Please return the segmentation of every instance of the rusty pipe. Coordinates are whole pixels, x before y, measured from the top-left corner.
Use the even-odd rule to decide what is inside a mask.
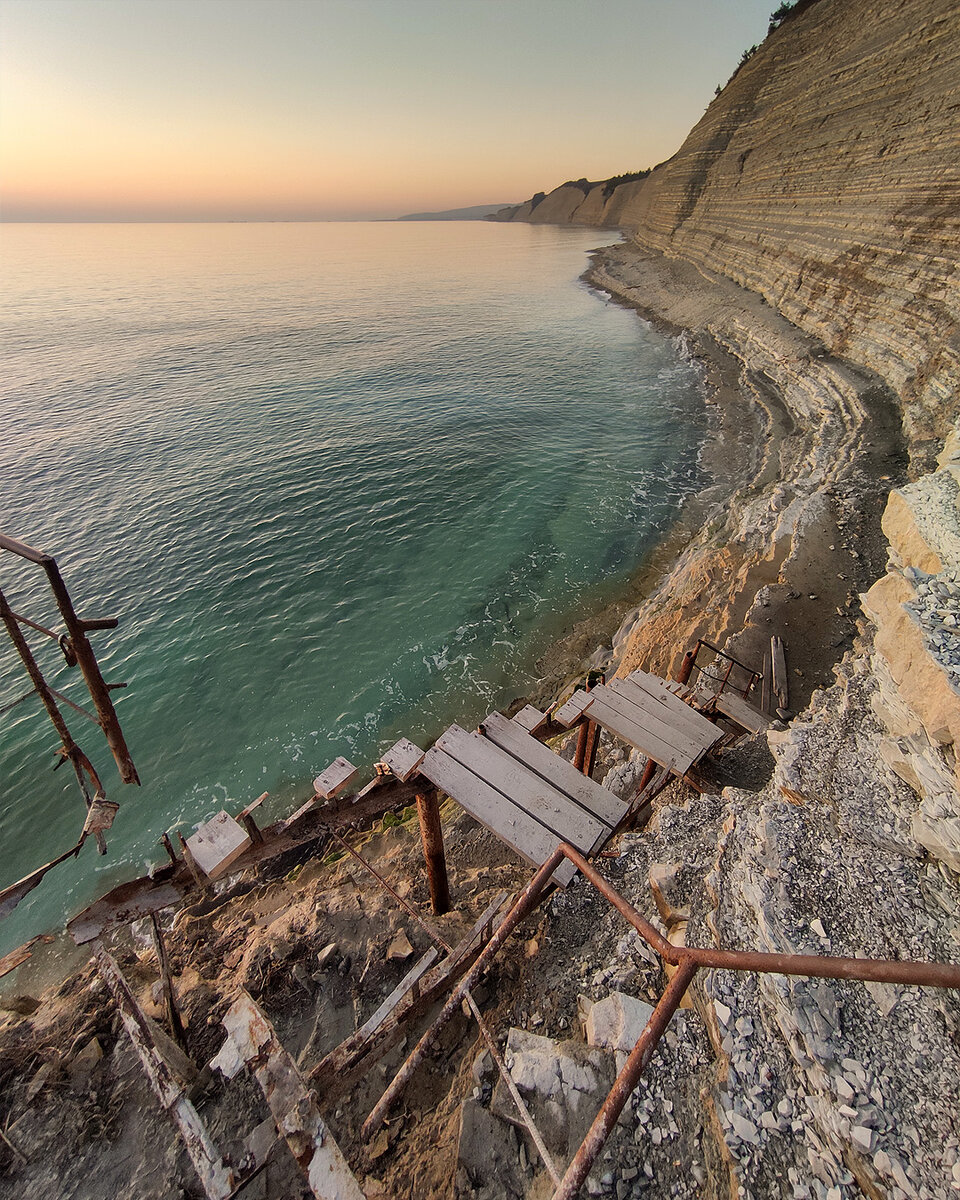
[[[511,907],[504,919],[470,970],[455,988],[438,1016],[414,1048],[364,1123],[362,1130],[363,1137],[369,1141],[378,1130],[385,1116],[424,1058],[436,1036],[460,1006],[467,992],[473,988],[511,932],[537,904],[553,873],[563,860],[565,845],[561,844],[538,870]]]
[[[599,1153],[613,1129],[623,1108],[637,1084],[674,1013],[679,1006],[698,968],[696,964],[688,961],[676,973],[666,988],[573,1159],[553,1196],[553,1200],[574,1200]]]
[[[104,682],[94,651],[86,635],[87,629],[111,627],[102,621],[84,622],[77,616],[70,596],[54,558],[43,554],[39,560],[46,574],[67,630],[74,653],[94,704],[99,721],[123,782],[139,784],[140,779],[126,744],[122,729],[110,696],[110,690]]]
[[[793,955],[765,952],[734,951],[676,947],[666,941],[646,919],[615,890],[575,848],[564,844],[561,851],[669,964],[676,966],[692,961],[697,967],[717,968],[876,982],[888,982],[912,985],[960,988],[960,966],[942,963],[922,963],[907,961],[862,959],[833,956]]]
[[[441,915],[449,911],[451,907],[449,888],[437,793],[434,788],[418,790],[416,800],[424,858],[425,862],[432,908],[435,915]]]

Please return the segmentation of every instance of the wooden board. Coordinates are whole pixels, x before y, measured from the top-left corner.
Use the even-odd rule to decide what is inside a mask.
[[[598,701],[631,721],[647,736],[655,738],[660,744],[672,748],[679,761],[695,762],[708,746],[717,740],[720,734],[705,718],[701,718],[711,732],[709,737],[694,735],[685,728],[681,728],[672,722],[671,716],[660,702],[638,690],[628,695],[620,688],[615,689],[606,685],[596,691]],[[593,707],[591,713],[592,719],[599,720]]]
[[[325,799],[331,799],[354,779],[358,772],[357,768],[342,756],[336,759],[315,778],[313,782],[317,795]]]
[[[716,740],[717,734],[716,728],[709,720],[663,686],[661,681],[649,676],[638,678],[642,673],[635,672],[624,680],[614,680],[611,686],[630,699],[635,699],[640,692],[662,707],[655,711],[671,724],[686,732],[699,743],[709,747]]]
[[[417,984],[438,959],[440,953],[434,946],[417,962],[383,1001],[369,1018],[357,1031],[357,1037],[363,1039],[371,1037],[413,987]]]
[[[763,658],[761,692],[761,708],[764,714],[769,715],[773,713],[772,697],[773,693],[772,676],[772,659],[770,650],[766,650]]]
[[[754,734],[764,731],[769,725],[769,720],[759,711],[741,697],[733,693],[723,692],[716,698],[716,708],[742,728]]]
[[[542,711],[531,705],[527,705],[513,716],[512,722],[528,733],[542,724],[545,719],[545,715]]]
[[[528,861],[537,866],[543,865],[556,848],[559,840],[556,835],[458,762],[435,746],[426,753],[420,772],[460,805],[476,819]],[[553,880],[565,887],[577,871],[571,862],[565,860],[554,873]]]
[[[417,770],[422,762],[425,752],[418,747],[408,739],[402,738],[384,754],[381,761],[390,768],[391,773],[402,782],[408,781]]]
[[[789,687],[785,659],[785,647],[781,638],[774,635],[771,639],[772,675],[773,689],[779,706],[785,709],[789,707]]]
[[[611,792],[577,770],[571,764],[497,713],[492,713],[481,723],[481,730],[488,739],[515,758],[520,760],[539,776],[562,792],[612,830],[619,824],[627,809],[627,805]]]
[[[565,728],[574,724],[591,702],[594,694],[581,689],[574,692],[570,698],[553,713],[553,720]]]
[[[690,756],[679,753],[675,747],[666,742],[649,728],[639,724],[635,716],[625,715],[621,708],[627,704],[613,693],[609,693],[610,704],[606,698],[597,698],[591,708],[591,717],[608,730],[662,765],[681,775],[685,774],[691,764]],[[617,703],[620,707],[614,708],[612,703]]]
[[[569,799],[567,795],[537,775],[534,771],[486,738],[453,725],[436,741],[436,746],[467,768],[555,834],[558,839],[571,843],[584,854],[589,854],[598,841],[609,836],[610,829],[590,813]]]

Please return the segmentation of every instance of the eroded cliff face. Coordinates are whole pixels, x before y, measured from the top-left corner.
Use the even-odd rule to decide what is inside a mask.
[[[724,277],[757,294],[832,353],[879,375],[900,398],[913,453],[921,459],[948,430],[960,377],[960,8],[950,0],[910,0],[895,6],[879,0],[818,0],[774,31],[713,102],[676,155],[643,180],[622,185],[605,199],[603,185],[564,185],[534,206],[524,205],[509,218],[628,227],[640,252],[662,254]]]

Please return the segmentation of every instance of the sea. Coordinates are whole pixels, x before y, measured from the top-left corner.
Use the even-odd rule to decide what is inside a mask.
[[[594,230],[476,222],[6,225],[0,228],[2,379],[0,383],[0,531],[55,555],[81,617],[116,617],[119,626],[90,635],[107,680],[128,684],[112,696],[143,785],[123,785],[98,727],[64,703],[65,719],[120,807],[103,858],[92,843],[55,870],[0,923],[0,954],[63,921],[109,887],[163,860],[162,832],[189,833],[219,810],[236,811],[266,790],[265,819],[289,812],[312,793],[311,778],[342,754],[372,777],[374,761],[401,735],[424,745],[453,720],[468,727],[532,687],[539,655],[572,624],[622,591],[702,477],[699,456],[707,424],[700,374],[681,344],[581,282],[590,249],[611,239]],[[82,795],[68,767],[54,773],[58,740],[18,657],[0,629],[0,889],[72,846],[85,819]],[[15,611],[53,628],[58,618],[39,568],[0,552],[0,586]],[[52,687],[89,709],[82,679],[50,637],[25,629]]]

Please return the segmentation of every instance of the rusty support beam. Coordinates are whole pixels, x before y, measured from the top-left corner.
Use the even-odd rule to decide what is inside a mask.
[[[500,926],[470,970],[454,990],[434,1022],[417,1044],[363,1125],[362,1134],[367,1139],[372,1138],[395,1101],[426,1055],[439,1032],[460,1006],[467,992],[473,988],[510,934],[523,918],[536,907],[549,883],[551,876],[563,859],[563,848],[559,846],[538,870],[511,907]]]
[[[676,677],[677,682],[681,684],[687,684],[694,666],[700,643],[698,642],[696,648],[692,651],[686,651],[679,670]]]
[[[960,966],[950,964],[700,949],[672,945],[597,872],[580,852],[568,844],[561,843],[520,894],[473,967],[454,990],[439,1015],[414,1048],[364,1123],[362,1133],[366,1139],[373,1137],[402,1091],[435,1043],[437,1035],[469,993],[514,928],[538,904],[550,878],[564,857],[571,861],[610,904],[641,934],[666,962],[677,969],[554,1196],[554,1200],[573,1200],[650,1058],[671,1017],[699,968],[719,968],[828,978],[960,988]]]
[[[574,1200],[599,1153],[613,1129],[624,1107],[652,1056],[675,1011],[679,1006],[698,969],[695,963],[687,962],[676,973],[666,988],[568,1168],[554,1195],[552,1200]]]
[[[599,742],[599,725],[586,715],[579,728],[577,745],[573,762],[574,767],[582,773],[592,778]]]
[[[70,596],[54,558],[48,555],[42,555],[40,564],[44,569],[65,624],[72,648],[89,691],[103,731],[123,782],[139,784],[140,780],[128,748],[110,696],[110,690],[104,681],[94,652],[86,635],[88,630],[112,628],[117,624],[113,618],[82,622],[77,615]]]
[[[918,986],[960,988],[960,965],[893,960],[876,960],[832,956],[792,955],[769,952],[727,951],[674,946],[661,936],[657,930],[618,893],[574,847],[562,844],[562,852],[609,902],[670,965],[680,966],[689,961],[700,967],[739,970],[813,977],[896,983]]]
[[[61,740],[61,754],[63,759],[71,762],[85,798],[89,805],[90,796],[84,774],[88,775],[94,794],[103,794],[104,790],[98,775],[90,761],[73,738],[39,666],[2,591],[0,591],[0,617],[22,661],[36,692],[40,697],[49,717]]]
[[[441,915],[449,911],[451,907],[437,792],[435,788],[422,786],[416,795],[416,799],[423,849],[432,907],[434,914]]]

